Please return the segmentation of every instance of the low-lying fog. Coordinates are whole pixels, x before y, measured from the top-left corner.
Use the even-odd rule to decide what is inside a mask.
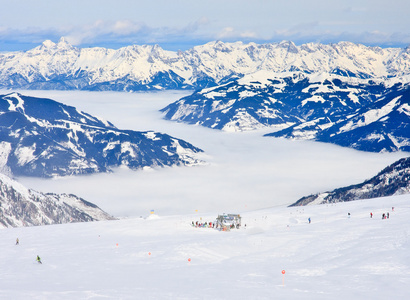
[[[202,158],[208,162],[206,166],[161,168],[150,170],[133,171],[120,168],[109,174],[101,174],[54,179],[18,178],[19,181],[28,187],[43,192],[72,193],[98,205],[102,209],[117,217],[146,216],[151,210],[160,215],[192,213],[196,211],[222,213],[233,213],[275,206],[288,205],[296,201],[303,196],[361,182],[375,175],[385,167],[408,153],[368,153],[317,142],[295,141],[263,137],[263,134],[274,130],[231,133],[190,125],[163,120],[159,110],[169,104],[190,93],[186,91],[171,91],[143,93],[48,91],[18,91],[25,95],[49,98],[78,108],[83,111],[110,121],[119,128],[141,131],[152,130],[168,134],[183,139],[204,150]]]

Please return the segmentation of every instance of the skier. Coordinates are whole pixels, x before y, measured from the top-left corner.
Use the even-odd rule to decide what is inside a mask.
[[[382,219],[385,219],[385,214],[383,212],[382,217]]]
[[[387,219],[389,219],[389,212],[387,212]]]
[[[310,225],[311,222],[311,218],[309,216],[308,221]]]
[[[16,241],[16,245],[19,245],[19,239],[17,237]]]
[[[348,214],[348,218],[350,218],[350,211]]]
[[[371,211],[370,216],[371,219],[373,215]]]
[[[39,264],[42,264],[41,259],[37,254],[37,258],[36,259]]]

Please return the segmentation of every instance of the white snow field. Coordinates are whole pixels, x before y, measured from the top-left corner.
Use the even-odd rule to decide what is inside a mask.
[[[201,214],[162,216],[148,214],[142,218],[133,218],[111,221],[6,229],[0,230],[0,299],[7,299],[316,299],[408,299],[410,292],[410,195],[398,196],[330,205],[289,208],[284,207],[242,212],[242,228],[225,232],[207,228],[195,228],[190,226],[191,221],[213,221],[217,214]],[[390,218],[382,220],[381,215],[388,212]],[[41,257],[42,265],[35,262],[36,255]],[[14,245],[17,237],[21,240],[19,245]],[[307,223],[310,216],[312,223]]]
[[[17,178],[24,186],[45,192],[72,193],[94,203],[107,212],[122,219],[115,221],[0,229],[0,299],[331,299],[410,299],[410,195],[398,196],[331,205],[291,208],[285,207],[303,196],[363,181],[409,153],[365,153],[328,144],[261,137],[264,131],[230,133],[162,120],[157,110],[189,93],[184,92],[134,93],[98,93],[42,91],[19,91],[27,95],[48,97],[110,121],[124,129],[160,131],[184,139],[205,150],[203,157],[209,165],[197,167],[179,167],[132,171],[121,168],[113,173],[46,180],[29,178]],[[189,225],[194,221],[210,222],[223,213],[240,213],[247,228],[223,232],[207,228],[194,228]],[[381,214],[388,212],[391,218],[382,221]],[[42,258],[43,264],[35,262],[36,254]],[[21,245],[14,245],[17,237]]]

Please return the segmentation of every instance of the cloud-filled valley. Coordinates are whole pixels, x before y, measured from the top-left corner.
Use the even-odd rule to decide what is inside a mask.
[[[102,209],[115,216],[140,216],[152,209],[160,211],[164,214],[190,213],[196,210],[225,212],[233,209],[240,210],[250,210],[293,203],[301,197],[346,185],[358,183],[373,176],[388,165],[408,154],[399,152],[393,153],[368,153],[317,142],[289,140],[263,137],[269,130],[261,130],[237,133],[223,132],[202,127],[163,120],[159,109],[188,94],[187,90],[149,93],[83,92],[36,91],[19,91],[23,94],[53,99],[109,121],[119,128],[137,130],[151,130],[166,133],[189,142],[205,151],[201,156],[208,164],[204,166],[163,168],[140,171],[134,171],[121,168],[110,174],[100,174],[47,180],[22,177],[18,179],[28,187],[45,192],[72,193],[98,205]]]

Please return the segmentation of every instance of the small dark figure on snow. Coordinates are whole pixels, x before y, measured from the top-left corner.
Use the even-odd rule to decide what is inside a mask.
[[[309,216],[308,221],[310,225],[311,222],[311,218]]]
[[[385,219],[386,218],[384,212],[382,215],[382,219]]]
[[[371,211],[370,216],[371,219],[373,215],[373,214]]]
[[[389,219],[389,212],[387,212],[387,219]]]
[[[19,239],[17,237],[16,241],[16,245],[19,245]]]
[[[348,218],[350,218],[350,211],[348,214]]]
[[[39,264],[42,264],[41,259],[37,254],[37,258],[36,259]]]

